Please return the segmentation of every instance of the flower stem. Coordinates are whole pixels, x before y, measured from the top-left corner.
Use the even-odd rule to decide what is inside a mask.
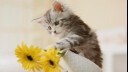
[[[65,55],[66,51],[62,51],[58,53],[62,58],[64,55]]]

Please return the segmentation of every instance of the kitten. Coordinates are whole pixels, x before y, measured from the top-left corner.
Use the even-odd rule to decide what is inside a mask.
[[[69,49],[68,48],[72,51],[76,53],[84,55],[84,57],[88,58],[89,59],[99,66],[100,67],[102,68],[102,59],[101,55],[102,55],[95,32],[93,32],[89,26],[85,23],[76,15],[69,9],[65,6],[61,4],[62,3],[56,1],[56,2],[53,3],[53,7],[44,14],[44,16],[37,19],[39,23],[43,25],[48,31],[51,34],[56,36],[60,38],[60,41],[56,42],[54,45],[55,48],[65,49]]]

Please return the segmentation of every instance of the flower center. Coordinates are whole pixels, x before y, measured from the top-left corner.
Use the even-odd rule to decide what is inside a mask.
[[[54,65],[54,62],[51,60],[49,60],[49,63],[52,65]]]
[[[27,56],[27,59],[31,61],[34,59],[30,56]]]

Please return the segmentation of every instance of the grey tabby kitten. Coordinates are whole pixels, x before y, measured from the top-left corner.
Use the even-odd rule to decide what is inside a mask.
[[[65,49],[69,49],[73,52],[75,53],[85,55],[83,56],[89,59],[99,66],[100,67],[102,68],[102,59],[101,55],[102,55],[98,42],[96,34],[91,30],[89,26],[85,23],[76,15],[69,9],[63,5],[59,2],[54,2],[53,7],[49,10],[46,12],[44,16],[37,19],[39,23],[43,25],[46,28],[50,34],[58,36],[60,39],[60,41],[56,42],[54,45],[55,48]]]

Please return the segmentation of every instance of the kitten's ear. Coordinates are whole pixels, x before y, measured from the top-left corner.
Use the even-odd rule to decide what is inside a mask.
[[[63,5],[60,3],[56,1],[53,3],[53,7],[55,11],[59,12],[63,12]]]
[[[36,18],[31,21],[33,22],[41,24],[43,21],[43,17],[42,16],[37,18]]]

